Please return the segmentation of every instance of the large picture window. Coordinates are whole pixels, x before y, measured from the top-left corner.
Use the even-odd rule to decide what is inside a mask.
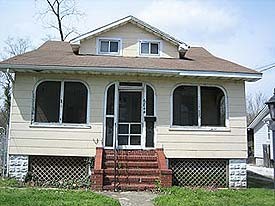
[[[87,124],[87,112],[88,92],[87,88],[84,84],[80,82],[70,81],[44,81],[37,86],[35,96],[35,101],[34,122],[43,123],[56,123]]]
[[[181,85],[176,88],[173,93],[173,119],[172,125],[179,126],[220,126],[224,127],[225,125],[226,116],[225,95],[223,91],[220,88],[211,86],[189,86]]]

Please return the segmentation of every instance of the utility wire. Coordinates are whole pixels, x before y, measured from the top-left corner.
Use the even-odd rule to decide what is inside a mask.
[[[260,69],[271,66],[275,65],[275,61],[274,63],[269,64],[255,68],[256,70]]]
[[[275,68],[275,65],[271,65],[273,66],[270,66],[266,68],[265,68],[258,71],[263,72],[273,68]]]

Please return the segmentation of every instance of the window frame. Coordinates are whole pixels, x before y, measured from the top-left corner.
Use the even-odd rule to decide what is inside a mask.
[[[34,85],[32,103],[31,122],[30,127],[41,127],[60,128],[91,128],[90,123],[90,89],[88,85],[85,81],[81,80],[67,79],[44,79],[39,81]],[[59,122],[37,122],[33,120],[35,120],[36,96],[37,87],[42,83],[45,82],[51,82],[51,81],[55,82],[57,81],[61,83],[60,91],[59,106],[60,111],[59,112]],[[62,122],[63,114],[64,92],[64,83],[66,82],[76,82],[81,83],[86,87],[87,91],[87,104],[86,123],[64,123]]]
[[[118,56],[122,55],[122,40],[121,38],[105,37],[97,37],[96,40],[96,51],[97,49],[96,53],[99,55],[111,55]],[[102,52],[100,51],[101,45],[101,41],[107,41],[112,42],[110,41],[118,42],[118,52]],[[110,42],[109,44],[109,50],[110,48]]]
[[[229,115],[228,100],[228,96],[226,91],[225,88],[219,85],[207,84],[186,84],[182,83],[184,84],[178,84],[174,86],[170,95],[170,129],[168,130],[190,130],[209,131],[230,131],[229,122]],[[192,86],[197,87],[197,92],[198,98],[197,96],[198,102],[197,101],[198,112],[198,126],[189,126],[173,125],[173,99],[174,91],[181,86]],[[218,88],[223,92],[225,99],[225,126],[202,126],[201,123],[201,87],[214,87]]]
[[[138,49],[139,56],[144,56],[146,57],[151,56],[156,57],[160,57],[162,52],[162,41],[160,40],[150,40],[142,39],[144,40],[139,40],[139,44]],[[144,43],[149,43],[149,52],[148,54],[144,53],[141,53],[141,44]],[[156,44],[157,42],[158,46],[158,54],[153,54],[149,53],[151,52],[151,43]]]

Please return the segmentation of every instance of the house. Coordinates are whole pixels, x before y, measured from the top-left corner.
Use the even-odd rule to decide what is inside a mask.
[[[246,165],[247,151],[245,97],[245,81],[256,81],[262,77],[260,73],[220,58],[216,57],[201,47],[190,47],[185,43],[132,16],[128,16],[82,35],[68,42],[48,41],[35,50],[9,59],[0,63],[1,70],[8,70],[15,73],[15,82],[13,90],[9,147],[9,175],[21,179],[28,173],[37,181],[56,181],[74,178],[82,179],[91,174],[93,189],[153,189],[157,183],[163,186],[180,185],[227,187],[246,187]]]
[[[248,133],[250,138],[253,145],[253,147],[252,154],[254,159],[257,166],[271,167],[272,166],[273,156],[273,134],[270,125],[272,121],[270,117],[268,106],[265,105],[263,108],[248,126]]]

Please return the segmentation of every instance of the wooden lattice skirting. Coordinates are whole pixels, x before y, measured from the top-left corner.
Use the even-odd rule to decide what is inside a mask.
[[[181,186],[204,187],[228,187],[228,160],[220,159],[169,159],[169,166],[171,170],[172,168],[173,174],[173,185]]]
[[[88,177],[90,168],[93,166],[93,159],[85,157],[79,157],[57,156],[29,156],[29,171],[31,175],[33,180],[41,182],[54,182],[61,181],[80,180],[84,180]]]

